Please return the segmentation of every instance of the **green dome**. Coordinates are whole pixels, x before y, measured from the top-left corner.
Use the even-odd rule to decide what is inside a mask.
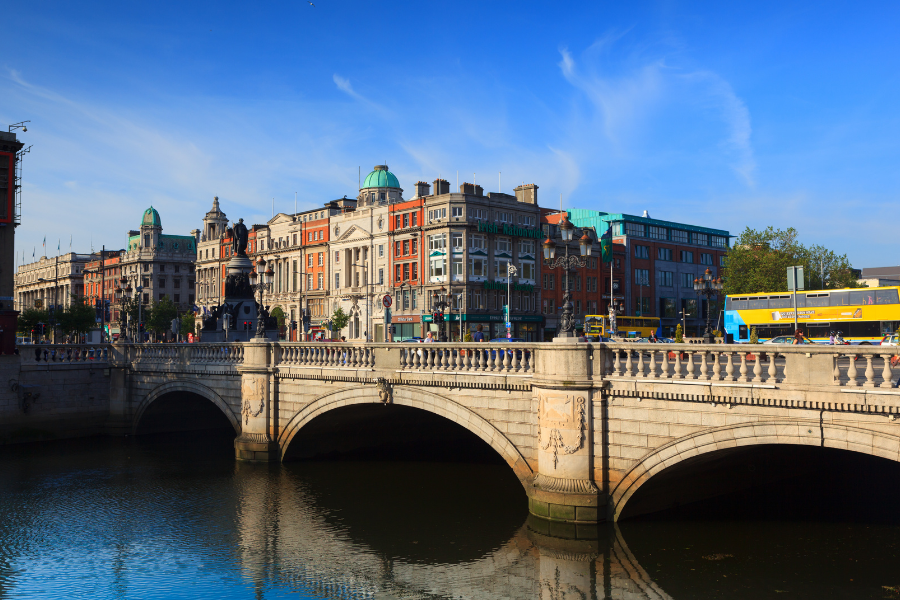
[[[387,165],[376,165],[373,170],[366,178],[361,188],[400,188],[399,182],[395,175],[388,171]]]
[[[152,206],[143,213],[142,226],[161,227],[161,222],[159,214]]]

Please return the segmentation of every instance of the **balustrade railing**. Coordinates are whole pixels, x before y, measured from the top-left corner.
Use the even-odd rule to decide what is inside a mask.
[[[833,385],[851,388],[893,388],[898,382],[893,381],[895,377],[900,377],[900,348],[892,347],[854,346],[839,346],[831,348],[840,349],[833,354]]]
[[[82,363],[86,364],[103,362],[107,364],[109,356],[109,344],[56,344],[52,345],[40,344],[34,345],[21,345],[17,347],[23,364],[69,364]]]
[[[703,382],[760,385],[830,385],[862,390],[896,388],[900,377],[900,348],[875,346],[675,344],[652,344],[628,342],[583,344],[584,351],[593,353],[593,379],[620,379],[686,383]],[[288,367],[343,369],[397,369],[408,372],[493,374],[529,376],[535,373],[537,352],[552,352],[560,346],[544,343],[387,343],[375,344],[276,342],[274,346],[274,365]],[[188,344],[122,344],[120,359],[132,362],[238,365],[244,362],[245,344],[232,342]],[[40,344],[17,346],[23,365],[86,364],[109,363],[113,346],[106,344]]]
[[[670,344],[605,343],[600,345],[604,350],[601,355],[603,362],[602,373],[611,378],[631,378],[664,381],[729,382],[759,384],[773,384],[784,380],[786,363],[780,348],[772,346]]]
[[[400,364],[401,370],[412,371],[506,374],[530,375],[534,372],[536,345],[527,343],[513,343],[491,342],[489,343],[435,343],[403,344],[401,348]]]
[[[243,362],[244,347],[242,343],[230,343],[176,344],[133,344],[128,346],[128,355],[134,362],[182,362],[196,364],[239,364]]]
[[[355,369],[375,367],[375,350],[372,344],[357,345],[350,343],[311,343],[285,342],[276,344],[276,363],[280,366],[301,367],[336,368],[350,368]]]

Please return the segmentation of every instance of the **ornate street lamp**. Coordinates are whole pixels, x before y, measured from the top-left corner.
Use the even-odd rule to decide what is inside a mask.
[[[562,218],[558,224],[561,238],[565,248],[565,256],[556,257],[556,243],[548,237],[543,243],[544,264],[547,268],[554,269],[558,268],[563,269],[565,274],[564,283],[563,308],[559,321],[559,329],[556,337],[565,338],[574,337],[575,328],[573,310],[569,288],[569,270],[578,267],[584,267],[587,263],[587,257],[591,256],[592,246],[592,240],[586,232],[579,241],[580,256],[569,256],[569,243],[573,239],[574,227],[564,213]]]
[[[707,297],[707,305],[706,328],[703,335],[704,343],[713,343],[714,339],[711,328],[711,305],[710,301],[711,297],[717,296],[723,288],[723,283],[721,279],[714,278],[709,268],[707,268],[702,276],[694,280],[694,290],[701,296]]]
[[[449,301],[449,297],[447,295],[447,289],[442,285],[439,291],[435,290],[432,295],[433,301],[432,305],[434,309],[440,309],[442,314],[446,308],[451,307],[451,314],[452,312],[452,307]],[[445,340],[440,341],[450,341],[450,318],[445,318],[446,327]]]
[[[126,301],[131,299],[132,290],[127,279],[123,275],[118,282],[118,287],[116,291],[116,295],[120,305],[120,313],[119,317],[120,323],[120,330],[119,341],[127,342],[127,324]]]
[[[256,271],[250,273],[249,278],[252,289],[259,294],[257,321],[257,329],[255,337],[265,339],[266,337],[263,307],[262,300],[263,292],[271,290],[274,279],[274,273],[270,266],[264,273],[262,269],[266,266],[266,262],[261,255],[256,262]]]

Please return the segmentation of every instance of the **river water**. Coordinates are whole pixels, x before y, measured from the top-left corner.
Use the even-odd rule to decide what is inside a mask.
[[[900,598],[900,529],[896,524],[810,520],[732,520],[692,516],[635,521],[600,528],[596,540],[569,541],[552,536],[544,523],[528,521],[524,493],[506,465],[383,461],[314,461],[265,466],[236,463],[231,456],[231,437],[164,435],[125,440],[93,439],[44,445],[0,448],[0,598],[248,598],[376,598],[540,598],[546,600],[600,599]]]

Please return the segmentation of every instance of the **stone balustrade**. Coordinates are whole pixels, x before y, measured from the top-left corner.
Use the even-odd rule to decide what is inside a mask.
[[[400,370],[405,371],[479,373],[531,375],[534,371],[537,344],[529,343],[511,343],[494,342],[490,343],[435,343],[405,344],[401,347]]]
[[[577,345],[593,355],[592,380],[642,380],[675,383],[702,382],[784,386],[816,384],[865,389],[898,387],[895,378],[900,378],[900,348],[875,346],[672,344],[653,344],[629,342],[607,342]],[[537,353],[551,351],[560,346],[549,343],[391,343],[383,344],[278,342],[274,344],[274,364],[278,366],[338,369],[359,369],[394,368],[402,372],[489,374],[529,376],[534,373]],[[187,344],[124,344],[125,356],[132,362],[182,363],[238,366],[243,363],[246,342]],[[22,364],[60,365],[78,363],[107,363],[112,346],[108,344],[19,345]],[[379,365],[375,361],[379,351],[399,349],[399,363]]]
[[[375,346],[383,346],[375,344],[334,343],[314,342],[309,343],[297,342],[281,342],[276,344],[275,364],[279,366],[327,368],[346,368],[350,369],[375,368]]]
[[[55,344],[51,345],[41,344],[35,345],[22,345],[18,347],[23,365],[43,364],[52,365],[73,364],[108,363],[110,346],[106,344]]]

